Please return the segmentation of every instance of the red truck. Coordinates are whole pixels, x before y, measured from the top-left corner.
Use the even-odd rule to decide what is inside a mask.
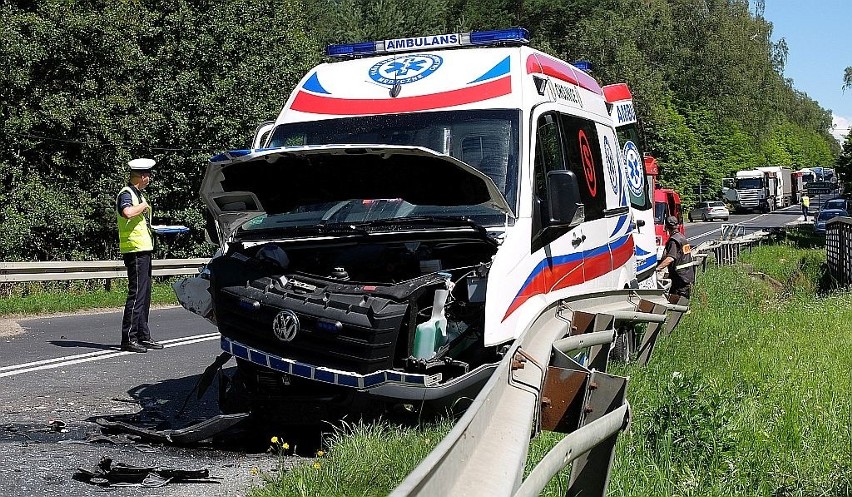
[[[656,159],[653,156],[645,155],[644,160],[646,172],[653,183],[654,190],[654,218],[657,241],[658,252],[661,252],[667,242],[669,237],[665,230],[664,222],[667,216],[675,216],[678,220],[678,231],[685,236],[685,231],[683,223],[683,215],[680,196],[676,191],[668,188],[661,188],[656,182],[656,176],[658,175],[659,169]]]

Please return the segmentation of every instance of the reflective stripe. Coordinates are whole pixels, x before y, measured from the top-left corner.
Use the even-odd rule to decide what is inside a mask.
[[[119,236],[120,250],[121,254],[133,252],[148,251],[153,251],[153,242],[149,227],[149,218],[151,214],[151,208],[147,213],[143,212],[129,219],[124,218],[117,210],[117,221]],[[118,194],[117,199],[124,192],[130,193],[133,206],[140,204],[141,200],[129,186],[125,186]]]

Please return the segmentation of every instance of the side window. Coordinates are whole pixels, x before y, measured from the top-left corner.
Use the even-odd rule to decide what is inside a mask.
[[[546,177],[548,171],[564,169],[564,160],[559,131],[559,127],[555,114],[546,114],[539,117],[536,133],[536,146],[534,166],[535,193],[539,201],[546,204],[547,194],[547,184]]]
[[[562,115],[561,122],[566,153],[565,156],[568,167],[578,177],[580,196],[585,208],[585,217],[586,221],[602,218],[606,205],[606,190],[601,152],[596,127],[594,122],[572,116]]]

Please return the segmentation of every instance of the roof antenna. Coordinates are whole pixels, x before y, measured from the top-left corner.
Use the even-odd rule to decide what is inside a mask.
[[[399,69],[394,72],[394,82],[389,92],[390,98],[396,98],[400,94],[401,90],[401,84],[397,80],[399,73]],[[393,62],[396,62],[399,56],[398,55],[393,58]]]

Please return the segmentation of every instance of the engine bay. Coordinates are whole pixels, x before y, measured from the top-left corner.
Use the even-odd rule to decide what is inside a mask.
[[[208,266],[216,320],[222,335],[284,358],[317,366],[366,374],[385,369],[439,375],[445,379],[458,376],[483,363],[495,360],[492,351],[486,351],[483,345],[485,290],[490,263],[498,243],[481,232],[438,234],[429,231],[415,239],[397,234],[374,241],[321,240],[280,241],[257,244],[233,244],[225,255],[213,259]]]

